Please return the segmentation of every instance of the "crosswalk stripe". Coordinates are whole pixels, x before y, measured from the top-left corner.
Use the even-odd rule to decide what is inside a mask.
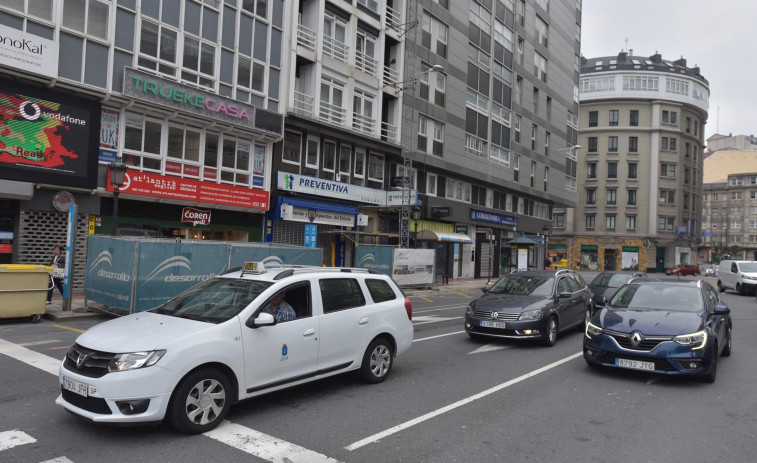
[[[28,444],[36,442],[36,439],[25,433],[21,431],[17,430],[10,431],[0,432],[0,451],[6,450],[20,445]]]
[[[42,340],[44,341],[40,341],[30,342],[7,346],[8,347],[19,346],[24,347],[29,346],[33,346],[47,344],[55,343],[61,341],[55,340]],[[2,346],[4,347],[0,347],[1,348],[6,347],[6,346]]]
[[[60,456],[62,457],[59,457],[41,462],[39,463],[73,463],[73,461],[64,456]]]
[[[338,461],[324,455],[254,430],[228,421],[225,421],[215,429],[205,433],[204,435],[230,446],[267,461],[278,463],[290,462],[315,463],[321,462],[326,463],[338,463]]]
[[[54,375],[58,376],[61,360],[36,352],[16,344],[0,339],[0,353],[33,366]]]

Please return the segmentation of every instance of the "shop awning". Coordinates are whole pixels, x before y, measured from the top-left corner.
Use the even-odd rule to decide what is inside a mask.
[[[468,235],[459,233],[444,232],[428,230],[424,230],[421,232],[416,234],[416,240],[423,240],[443,242],[472,243],[473,241]]]
[[[539,244],[543,242],[544,241],[538,241],[530,238],[526,236],[520,236],[513,240],[506,242],[506,244],[526,244],[530,245],[535,244]]]

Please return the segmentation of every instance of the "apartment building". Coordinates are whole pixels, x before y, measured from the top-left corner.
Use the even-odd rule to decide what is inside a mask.
[[[636,269],[659,273],[669,266],[697,262],[699,239],[701,232],[704,125],[707,120],[709,86],[698,67],[688,67],[684,58],[669,62],[657,54],[647,57],[622,52],[615,56],[581,59],[580,98],[581,102],[578,167],[579,199],[577,208],[554,211],[554,227],[564,246],[571,266],[594,270]]]

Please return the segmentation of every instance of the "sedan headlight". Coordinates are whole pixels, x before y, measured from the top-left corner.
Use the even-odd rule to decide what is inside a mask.
[[[114,372],[131,370],[151,366],[158,362],[166,352],[165,350],[156,350],[158,351],[141,352],[125,353],[117,354],[110,362],[108,366],[108,372]]]
[[[468,304],[466,308],[466,314],[470,316],[473,316],[474,314],[474,310],[472,305],[470,304]]]
[[[693,346],[691,350],[696,350],[704,348],[707,342],[707,333],[704,331],[700,331],[694,333],[676,336],[673,339],[673,341],[679,344],[689,346]]]
[[[586,336],[590,338],[590,340],[592,336],[598,336],[602,334],[603,334],[603,329],[598,326],[595,325],[590,322],[586,323],[586,328],[585,332]]]
[[[524,312],[519,316],[519,320],[533,320],[540,319],[543,317],[543,313],[541,309],[536,309],[538,310],[533,310]]]

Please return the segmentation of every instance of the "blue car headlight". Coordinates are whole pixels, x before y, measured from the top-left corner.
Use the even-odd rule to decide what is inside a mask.
[[[703,331],[693,333],[676,336],[673,339],[673,341],[681,345],[692,346],[692,350],[696,350],[704,348],[707,342],[707,333]]]
[[[538,310],[533,310],[524,312],[519,316],[519,320],[535,320],[540,319],[543,317],[543,313],[541,309],[536,309]]]
[[[586,325],[585,334],[590,340],[593,336],[598,336],[602,334],[603,334],[603,329],[595,325],[590,322],[589,321]]]

